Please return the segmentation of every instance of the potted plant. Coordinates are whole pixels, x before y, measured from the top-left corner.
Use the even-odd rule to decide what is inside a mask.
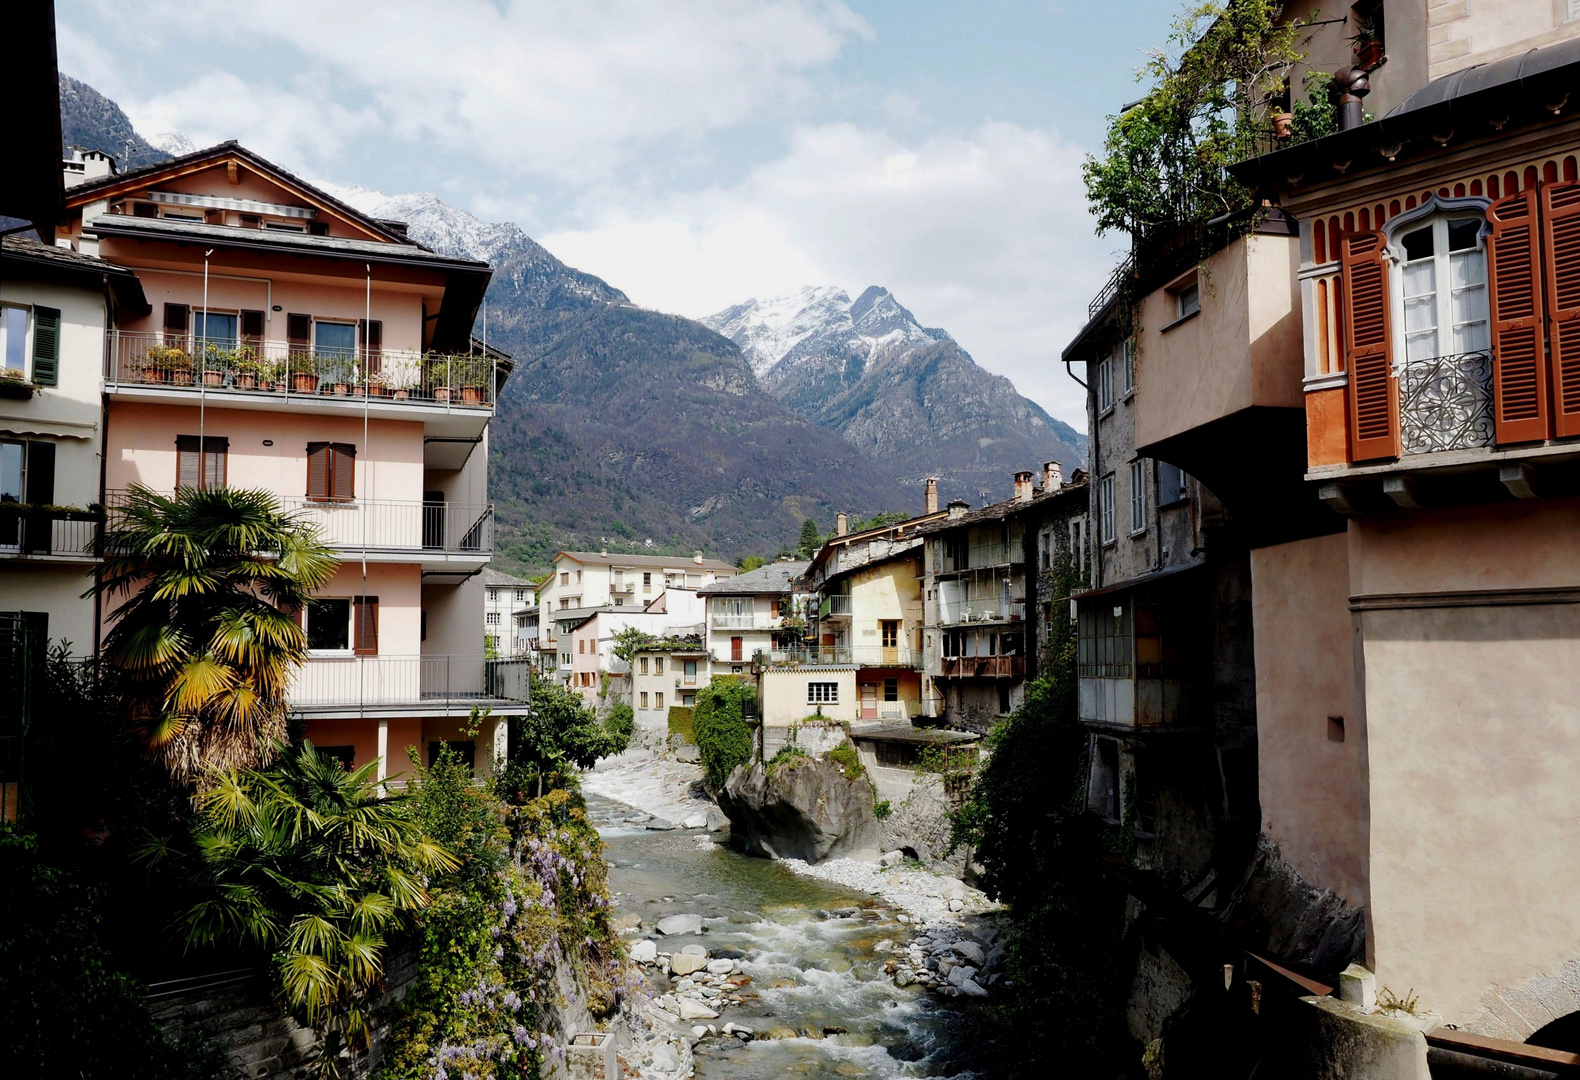
[[[24,378],[24,374],[21,370],[12,368],[0,369],[0,397],[26,399],[32,397],[36,387]]]
[[[375,397],[386,397],[389,392],[389,378],[382,372],[369,373],[366,382],[366,391],[368,396]]]
[[[292,352],[287,360],[290,388],[293,392],[311,394],[316,393],[319,385],[319,377],[314,364],[313,358],[310,353]]]
[[[457,379],[462,385],[459,387],[461,404],[480,404],[484,402],[485,377],[489,366],[486,360],[475,359],[464,361],[459,359],[452,361]]]
[[[167,381],[173,385],[190,386],[193,382],[193,361],[190,355],[180,349],[169,349],[162,365]]]
[[[448,358],[429,360],[427,367],[428,382],[432,395],[437,402],[448,402],[451,398],[452,361]]]
[[[254,390],[258,388],[260,363],[255,351],[251,346],[243,345],[235,352],[232,364],[235,375],[235,386],[241,390]]]
[[[152,383],[170,381],[170,372],[177,366],[183,364],[190,371],[190,359],[184,350],[175,345],[155,345],[148,349],[141,363],[141,375],[143,381]]]
[[[1380,22],[1382,17],[1380,5],[1369,15],[1357,16],[1355,35],[1350,39],[1354,44],[1354,49],[1356,65],[1369,72],[1380,64],[1385,56],[1385,49]]]

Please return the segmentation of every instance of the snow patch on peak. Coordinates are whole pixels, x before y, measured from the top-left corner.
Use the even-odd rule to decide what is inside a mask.
[[[157,149],[174,157],[179,157],[195,152],[198,148],[189,137],[182,133],[171,131],[161,133],[153,136],[147,140],[149,144]]]
[[[320,183],[323,190],[372,218],[405,221],[411,238],[439,253],[493,262],[497,256],[529,238],[512,222],[486,222],[467,212],[448,205],[435,194],[426,192],[392,195],[358,185],[342,186]]]

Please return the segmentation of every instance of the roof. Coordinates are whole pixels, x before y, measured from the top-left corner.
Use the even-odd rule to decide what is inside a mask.
[[[674,569],[691,568],[735,571],[736,567],[731,563],[714,559],[704,559],[699,563],[687,556],[656,556],[599,552],[571,551],[560,551],[554,556],[555,562],[562,558],[588,565],[631,566],[656,567]]]
[[[793,584],[807,569],[809,562],[785,560],[767,564],[757,569],[738,574],[727,580],[704,586],[696,591],[701,595],[740,595],[787,594],[791,592]]]
[[[1384,116],[1391,118],[1485,90],[1525,81],[1568,65],[1580,63],[1580,37],[1570,39],[1485,63],[1473,65],[1432,81],[1405,98]]]
[[[7,263],[23,265],[43,276],[72,278],[85,286],[97,289],[107,286],[113,291],[115,302],[129,314],[147,314],[152,310],[146,299],[140,280],[132,270],[74,250],[46,244],[17,235],[0,238],[0,254]],[[16,276],[16,269],[9,269],[1,277],[12,278]]]
[[[908,724],[895,724],[869,728],[853,728],[850,735],[853,740],[868,739],[880,741],[927,745],[943,745],[978,742],[983,737],[978,733],[939,728],[919,727]]]
[[[931,535],[957,528],[1005,518],[1037,506],[1042,506],[1076,492],[1085,493],[1087,489],[1087,478],[1084,470],[1077,469],[1072,475],[1072,480],[1053,491],[1037,490],[1031,500],[1021,500],[1013,498],[981,507],[957,517],[931,522],[920,527],[917,531],[923,535]]]
[[[527,588],[534,588],[535,584],[530,580],[503,573],[486,566],[481,573],[482,581],[485,586],[505,586]]]

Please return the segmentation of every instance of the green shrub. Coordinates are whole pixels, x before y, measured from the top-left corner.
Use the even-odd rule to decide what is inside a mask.
[[[808,761],[812,759],[802,749],[793,744],[787,744],[781,747],[767,764],[767,772],[772,776],[780,767],[797,764],[802,761]]]
[[[671,706],[668,712],[668,729],[671,735],[680,735],[687,744],[695,744],[695,737],[693,723],[694,708],[685,706]]]
[[[847,743],[839,746],[829,751],[827,757],[841,766],[842,772],[847,780],[855,780],[865,776],[865,770],[854,747]]]
[[[714,790],[721,789],[733,768],[751,761],[754,741],[753,725],[745,719],[745,704],[755,701],[755,685],[740,677],[716,677],[698,692],[692,718],[694,738],[705,768],[707,783]]]
[[[893,808],[890,801],[886,799],[878,801],[875,805],[874,812],[876,817],[880,820],[884,819],[892,814]]]

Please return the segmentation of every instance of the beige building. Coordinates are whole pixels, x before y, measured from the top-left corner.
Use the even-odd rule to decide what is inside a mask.
[[[698,593],[706,602],[706,637],[708,657],[715,673],[746,675],[756,654],[792,647],[800,642],[805,621],[805,601],[795,593],[796,583],[809,564],[803,561],[780,560],[701,588]]]
[[[631,703],[637,724],[644,731],[667,732],[669,708],[694,706],[696,693],[711,680],[707,649],[698,641],[668,643],[641,650],[632,655],[630,669]]]

